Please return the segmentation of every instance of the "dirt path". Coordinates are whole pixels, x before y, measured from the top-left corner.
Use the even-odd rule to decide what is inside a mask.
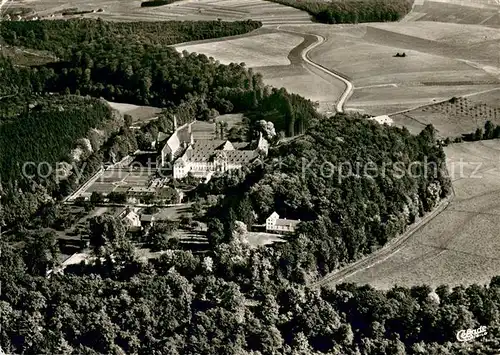
[[[319,287],[327,285],[331,285],[338,283],[351,276],[361,271],[369,268],[386,260],[395,254],[409,241],[413,234],[422,228],[428,223],[448,208],[454,197],[454,192],[452,195],[446,199],[442,200],[439,205],[435,209],[413,224],[409,226],[408,230],[399,236],[387,243],[384,247],[373,253],[341,269],[327,275],[320,280],[310,284],[311,287]]]
[[[311,60],[309,53],[314,49],[318,47],[326,41],[324,37],[320,35],[297,31],[280,29],[281,26],[286,26],[289,24],[282,24],[282,25],[262,27],[249,33],[235,36],[230,36],[221,38],[211,39],[182,43],[178,43],[170,46],[176,48],[188,45],[203,44],[211,43],[215,42],[228,41],[240,38],[245,38],[278,32],[286,33],[302,37],[304,41],[292,49],[288,56],[291,66],[300,66],[305,64],[323,73],[332,78],[337,82],[340,81],[345,87],[340,97],[336,99],[335,108],[336,112],[344,112],[344,107],[346,102],[353,93],[354,87],[349,78],[343,74],[327,68]],[[317,72],[315,76],[321,76]],[[292,23],[288,25],[296,25]],[[314,74],[315,71],[310,72]]]
[[[315,41],[308,45],[305,49],[300,52],[301,60],[306,63],[344,83],[345,87],[346,87],[343,93],[336,103],[336,112],[343,112],[345,103],[352,93],[354,88],[352,83],[348,79],[347,77],[339,73],[337,73],[312,61],[309,56],[310,51],[321,45],[326,40],[323,36],[314,34],[310,34],[289,30],[280,30],[281,25],[276,27],[278,31],[286,33],[297,34],[304,38],[303,44],[310,41],[310,37],[315,38]],[[299,48],[302,44],[301,45],[295,48]]]

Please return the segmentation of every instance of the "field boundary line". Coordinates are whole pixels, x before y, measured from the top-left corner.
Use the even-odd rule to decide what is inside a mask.
[[[357,261],[327,275],[320,279],[308,285],[313,288],[319,287],[340,282],[350,276],[374,266],[388,259],[401,250],[401,249],[412,236],[416,232],[422,228],[448,208],[455,197],[455,191],[452,184],[451,189],[451,195],[440,201],[440,202],[436,208],[423,217],[417,222],[410,225],[408,230],[404,232],[399,236],[390,241],[380,249],[372,253]]]
[[[444,103],[449,102],[450,99],[446,99],[444,100],[438,101],[416,106],[411,108],[402,110],[393,113],[389,113],[386,115],[391,116],[401,114],[403,114],[419,109],[427,107],[431,107],[431,106],[440,104]]]

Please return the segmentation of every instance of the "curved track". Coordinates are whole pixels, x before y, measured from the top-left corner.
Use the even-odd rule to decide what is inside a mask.
[[[323,36],[315,34],[310,34],[289,30],[280,30],[281,25],[277,26],[277,31],[294,34],[297,34],[305,38],[305,36],[312,36],[316,38],[316,42],[312,43],[301,52],[301,57],[303,61],[312,66],[327,74],[344,83],[346,87],[343,93],[336,103],[336,112],[343,112],[345,103],[352,93],[354,88],[353,84],[344,76],[342,74],[334,72],[312,61],[309,56],[310,51],[311,51],[326,41],[326,40]]]
[[[443,200],[435,209],[420,220],[409,227],[409,229],[401,235],[391,241],[382,248],[366,257],[351,264],[342,269],[329,274],[324,277],[320,280],[310,285],[312,287],[319,287],[330,284],[338,283],[346,278],[355,274],[362,270],[367,269],[389,258],[400,250],[410,239],[413,234],[437,216],[442,212],[447,209],[454,196],[454,191],[450,198]],[[304,37],[308,35],[316,37],[316,42],[312,43],[301,52],[301,56],[303,61],[341,81],[346,85],[346,88],[336,104],[336,108],[337,112],[343,112],[345,103],[352,93],[354,88],[352,83],[348,79],[342,75],[334,72],[312,61],[309,56],[310,51],[321,45],[326,40],[323,36],[315,34],[309,34],[288,30],[280,30],[281,25],[276,27],[278,31],[298,34]]]
[[[403,248],[413,235],[416,232],[448,208],[454,196],[454,193],[450,197],[442,201],[435,209],[420,220],[409,227],[409,229],[401,235],[387,243],[384,247],[373,253],[339,270],[327,275],[318,281],[310,284],[311,287],[319,287],[338,283],[355,274],[361,271],[369,268],[386,260]]]

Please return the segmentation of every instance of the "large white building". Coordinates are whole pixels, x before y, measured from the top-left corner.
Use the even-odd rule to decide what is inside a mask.
[[[176,160],[173,166],[173,178],[180,179],[185,177],[190,173],[194,176],[200,178],[204,178],[216,172],[225,172],[230,170],[239,169],[253,161],[261,155],[267,155],[269,146],[267,141],[260,136],[255,149],[248,149],[248,144],[240,144],[232,143],[228,140],[199,140],[189,146],[181,157]]]
[[[195,121],[177,128],[177,123],[175,115],[174,117],[174,133],[168,138],[158,136],[157,144],[166,141],[161,149],[159,158],[161,167],[164,168],[168,167],[173,168],[173,177],[176,179],[181,179],[185,177],[190,173],[196,177],[205,179],[211,177],[213,173],[220,172],[224,172],[235,169],[239,169],[253,161],[261,155],[267,155],[269,147],[267,140],[260,134],[257,142],[249,143],[233,143],[227,140],[217,139],[210,139],[214,136],[210,129],[213,124]],[[194,137],[196,132],[196,140]]]
[[[250,162],[258,156],[257,150],[237,150],[230,141],[218,140],[208,140],[204,141],[198,141],[188,147],[184,154],[180,158],[175,161],[173,168],[173,175],[175,179],[182,179],[190,173],[195,177],[204,178],[209,174],[215,172],[223,172],[234,169],[239,169]]]
[[[300,220],[284,219],[280,218],[277,212],[273,212],[266,220],[266,232],[289,233],[293,233],[296,227],[300,222]]]

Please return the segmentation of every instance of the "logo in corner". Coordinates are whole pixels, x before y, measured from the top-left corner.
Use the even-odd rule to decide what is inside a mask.
[[[457,333],[456,337],[459,342],[465,342],[470,341],[476,338],[483,336],[487,334],[487,330],[486,326],[481,326],[480,328],[474,329],[461,330]]]

